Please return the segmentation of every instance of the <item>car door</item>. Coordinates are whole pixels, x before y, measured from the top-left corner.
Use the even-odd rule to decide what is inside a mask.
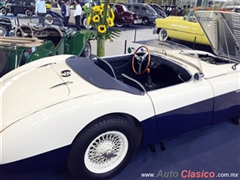
[[[156,120],[159,133],[159,141],[165,140],[170,138],[206,127],[210,125],[212,121],[213,101],[213,91],[211,85],[204,79],[200,81],[194,80],[190,80],[190,82],[187,82],[148,92],[148,94],[151,99],[153,103],[156,115]]]
[[[191,14],[186,17],[188,18],[183,19],[179,24],[178,39],[191,42],[195,42],[194,41],[196,37],[196,43],[201,43],[203,40],[204,37],[206,39],[205,35],[201,27],[197,21],[194,15]]]

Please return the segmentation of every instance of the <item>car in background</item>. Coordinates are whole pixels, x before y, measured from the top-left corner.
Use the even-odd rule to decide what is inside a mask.
[[[205,35],[204,31],[203,31],[194,14],[194,11],[190,11],[189,14],[183,17],[181,16],[169,16],[164,19],[160,18],[156,18],[156,26],[154,30],[153,31],[154,34],[158,34],[158,39],[161,41],[165,41],[171,39],[171,38],[185,41],[192,42],[200,44],[209,45],[209,41]]]
[[[10,32],[12,29],[12,24],[10,19],[5,17],[0,16],[0,36],[8,36]]]
[[[113,8],[115,16],[114,22],[117,27],[127,26],[133,24],[139,24],[142,22],[141,18],[140,20],[137,14],[133,12],[128,10],[126,6],[122,4],[117,4],[109,3],[109,5],[112,9]]]
[[[158,14],[161,18],[163,18],[167,17],[167,15],[163,9],[162,7],[157,4],[151,3],[147,4],[150,5]]]
[[[0,66],[0,76],[1,76],[14,69],[18,67],[28,63],[39,59],[44,57],[53,56],[61,54],[69,54],[86,57],[90,57],[91,53],[91,45],[88,37],[80,32],[76,32],[69,28],[61,26],[51,26],[41,27],[35,26],[38,22],[37,18],[32,20],[32,22],[26,24],[26,19],[18,19],[19,24],[14,31],[14,36],[8,37],[1,37],[0,46],[1,53]]]
[[[7,16],[8,13],[12,13],[15,17],[16,16],[19,14],[24,14],[28,16],[32,16],[35,11],[35,0],[26,0],[22,1],[16,0],[7,0],[6,2],[5,0],[5,5],[2,5],[0,8],[0,12],[1,12],[3,16]]]
[[[233,12],[240,13],[240,6],[227,6],[226,8],[220,9],[218,10],[221,11],[226,11]]]
[[[155,23],[155,19],[160,17],[157,13],[150,5],[142,3],[132,3],[130,4],[126,4],[126,6],[128,10],[133,12],[137,14],[142,21],[143,26],[144,25],[148,25],[152,23]]]
[[[64,19],[61,12],[61,8],[52,7],[47,10],[45,18],[46,18],[46,23],[48,24],[52,24],[53,22],[53,18],[56,17],[61,18],[63,22],[64,20]],[[69,25],[75,25],[75,20],[74,15],[75,5],[71,4],[73,5],[70,5],[70,12]],[[82,17],[81,15],[80,25],[86,28],[87,29],[91,29],[92,27],[87,23],[87,19],[85,14],[83,13]]]

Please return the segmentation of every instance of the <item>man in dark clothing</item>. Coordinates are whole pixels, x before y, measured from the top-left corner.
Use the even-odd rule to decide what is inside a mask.
[[[173,16],[179,16],[179,11],[176,5],[175,5],[171,11],[170,10],[170,15]]]
[[[64,26],[67,27],[68,25],[70,15],[69,0],[64,0],[64,3],[61,7],[61,11],[62,15],[64,18]]]

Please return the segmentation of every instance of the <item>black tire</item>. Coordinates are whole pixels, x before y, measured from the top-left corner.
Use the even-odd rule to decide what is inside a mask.
[[[133,156],[138,148],[139,137],[138,128],[133,125],[130,121],[123,117],[118,115],[112,115],[103,117],[91,123],[86,127],[77,135],[72,144],[70,149],[69,154],[67,161],[67,165],[71,173],[76,179],[81,180],[88,180],[101,179],[105,180],[110,178],[121,172],[130,161]],[[107,163],[111,164],[106,168],[110,169],[99,169],[94,166],[96,163],[101,165],[107,162]],[[125,149],[123,155],[121,154],[123,149]],[[99,173],[92,172],[96,170]],[[100,156],[99,153],[103,153]],[[99,172],[105,170],[105,172]],[[109,158],[111,160],[109,163]],[[93,164],[91,167],[91,162]]]
[[[0,61],[0,77],[1,77],[8,72],[9,68],[9,60],[7,56],[3,50],[1,48],[0,50],[0,58],[1,56]]]
[[[150,23],[149,19],[146,17],[145,17],[141,19],[143,20],[142,21],[143,25],[149,25]]]
[[[29,17],[32,16],[33,12],[32,14],[32,10],[31,12],[29,9],[27,9],[24,14]]]
[[[89,58],[91,54],[91,45],[89,41],[88,41],[85,46],[83,51],[80,56],[84,57]]]
[[[171,40],[170,39],[168,36],[167,30],[163,28],[159,31],[158,36],[159,41],[162,41],[163,42],[167,40]]]
[[[1,10],[1,12],[3,16],[7,16],[8,12],[8,10],[7,9],[3,7]]]
[[[82,21],[82,25],[87,29],[91,29],[93,27],[91,25],[87,24],[87,18],[85,17]]]
[[[7,27],[3,25],[0,24],[0,36],[7,36],[9,33],[9,31]],[[1,56],[0,55],[0,57],[1,57]]]
[[[45,17],[45,24],[50,25],[52,25],[54,22],[52,15],[48,14],[46,14]]]

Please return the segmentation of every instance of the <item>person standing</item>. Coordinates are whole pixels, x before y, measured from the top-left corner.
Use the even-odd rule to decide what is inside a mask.
[[[46,12],[46,5],[44,0],[38,0],[36,3],[35,12],[36,14],[39,18],[39,24],[43,25],[41,26],[44,27],[45,25],[45,19],[44,19]]]
[[[188,14],[190,11],[190,5],[188,5],[187,8],[184,9],[182,14],[183,16],[188,15]]]
[[[79,0],[75,0],[76,10],[75,8],[74,14],[76,27],[77,31],[80,31],[80,21],[82,13],[82,9],[79,3]]]
[[[69,0],[64,0],[64,3],[61,7],[61,11],[62,15],[64,18],[64,26],[67,27],[68,25],[70,15]]]
[[[170,15],[173,16],[178,16],[179,14],[179,13],[178,9],[176,5],[175,4],[173,8],[170,12]]]
[[[61,8],[60,4],[59,6],[58,0],[55,0],[52,5],[52,7],[59,8]]]

